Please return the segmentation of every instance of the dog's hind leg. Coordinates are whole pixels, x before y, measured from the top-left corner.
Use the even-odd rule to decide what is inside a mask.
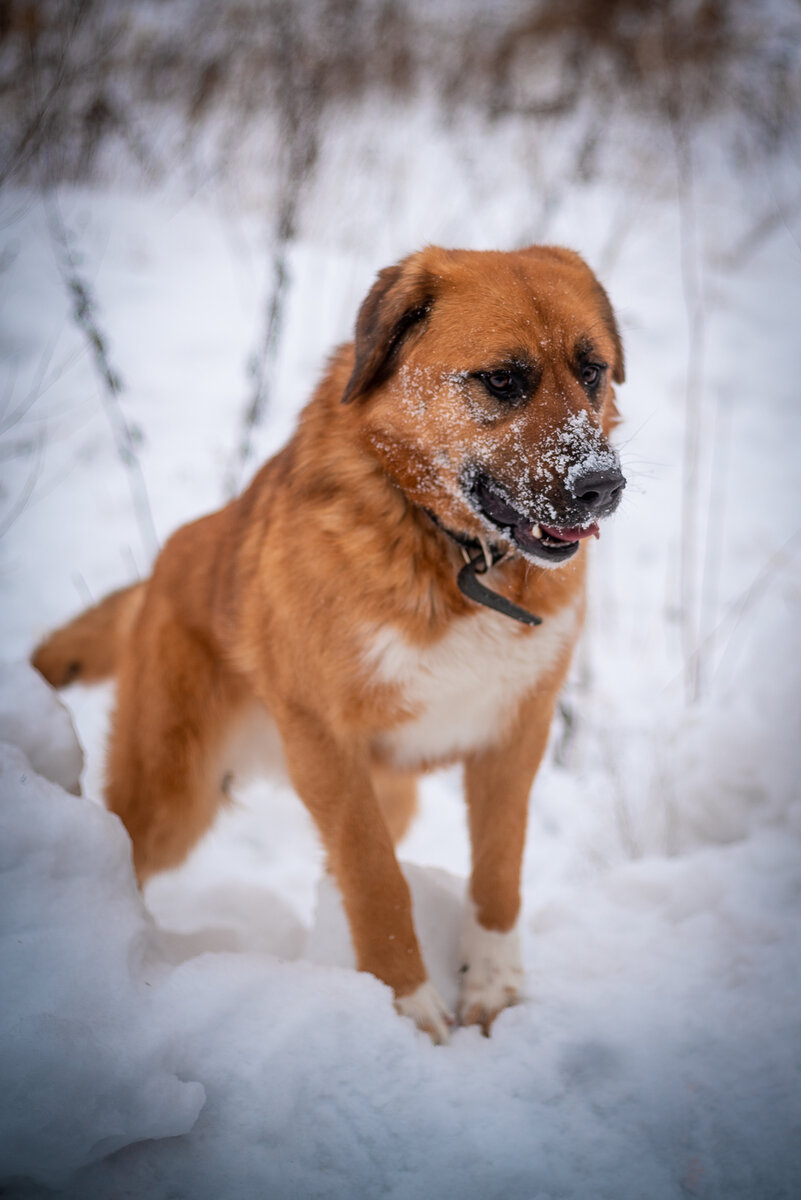
[[[155,873],[179,865],[211,823],[225,797],[221,745],[236,698],[233,682],[224,674],[211,650],[172,616],[167,600],[149,597],[133,638],[120,662],[116,711],[112,730],[106,790],[108,807],[120,817],[132,838],[134,866],[140,885]]]
[[[393,844],[397,846],[407,832],[417,811],[418,803],[417,776],[411,773],[403,773],[377,766],[372,769],[373,786]]]

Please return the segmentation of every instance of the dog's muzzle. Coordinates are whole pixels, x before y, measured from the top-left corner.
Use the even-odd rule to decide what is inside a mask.
[[[480,515],[527,556],[555,565],[567,561],[578,549],[580,541],[589,536],[599,536],[598,520],[611,514],[618,506],[626,481],[619,468],[611,467],[601,471],[586,471],[574,478],[570,490],[566,488],[558,506],[549,497],[526,505],[528,513],[511,501],[503,485],[486,473],[478,473],[466,490],[472,505]],[[549,510],[547,519],[532,517],[531,510],[538,508]]]

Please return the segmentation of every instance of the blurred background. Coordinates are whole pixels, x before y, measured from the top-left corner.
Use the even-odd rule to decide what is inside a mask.
[[[567,772],[597,772],[612,856],[736,835],[758,811],[783,812],[798,777],[797,645],[801,494],[796,448],[801,442],[795,350],[801,294],[801,9],[795,0],[561,0],[446,0],[435,5],[418,0],[166,0],[152,2],[6,0],[0,7],[0,301],[3,598],[8,652],[23,655],[40,633],[107,589],[147,571],[158,546],[175,526],[232,496],[286,437],[332,346],[350,335],[358,305],[376,270],[422,244],[510,248],[541,240],[581,250],[606,285],[623,326],[628,362],[621,450],[629,481],[624,509],[599,544],[588,632],[555,731],[553,762]]]

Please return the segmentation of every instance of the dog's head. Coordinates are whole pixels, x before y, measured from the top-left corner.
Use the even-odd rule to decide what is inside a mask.
[[[578,255],[562,248],[533,247],[517,252],[449,251],[430,247],[381,272],[363,304],[357,320],[353,370],[342,401],[362,407],[364,442],[410,499],[434,514],[441,524],[464,537],[479,537],[516,550],[541,565],[557,566],[573,556],[582,538],[597,532],[597,521],[615,510],[626,482],[608,438],[617,418],[612,385],[624,379],[623,350],[613,311],[601,284]]]

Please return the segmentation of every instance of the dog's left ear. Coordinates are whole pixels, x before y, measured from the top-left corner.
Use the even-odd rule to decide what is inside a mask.
[[[342,397],[342,403],[350,403],[363,396],[389,376],[394,367],[400,346],[412,329],[424,321],[434,301],[434,277],[419,261],[419,255],[413,255],[400,263],[382,270],[360,308],[355,329],[355,361],[352,373]]]

